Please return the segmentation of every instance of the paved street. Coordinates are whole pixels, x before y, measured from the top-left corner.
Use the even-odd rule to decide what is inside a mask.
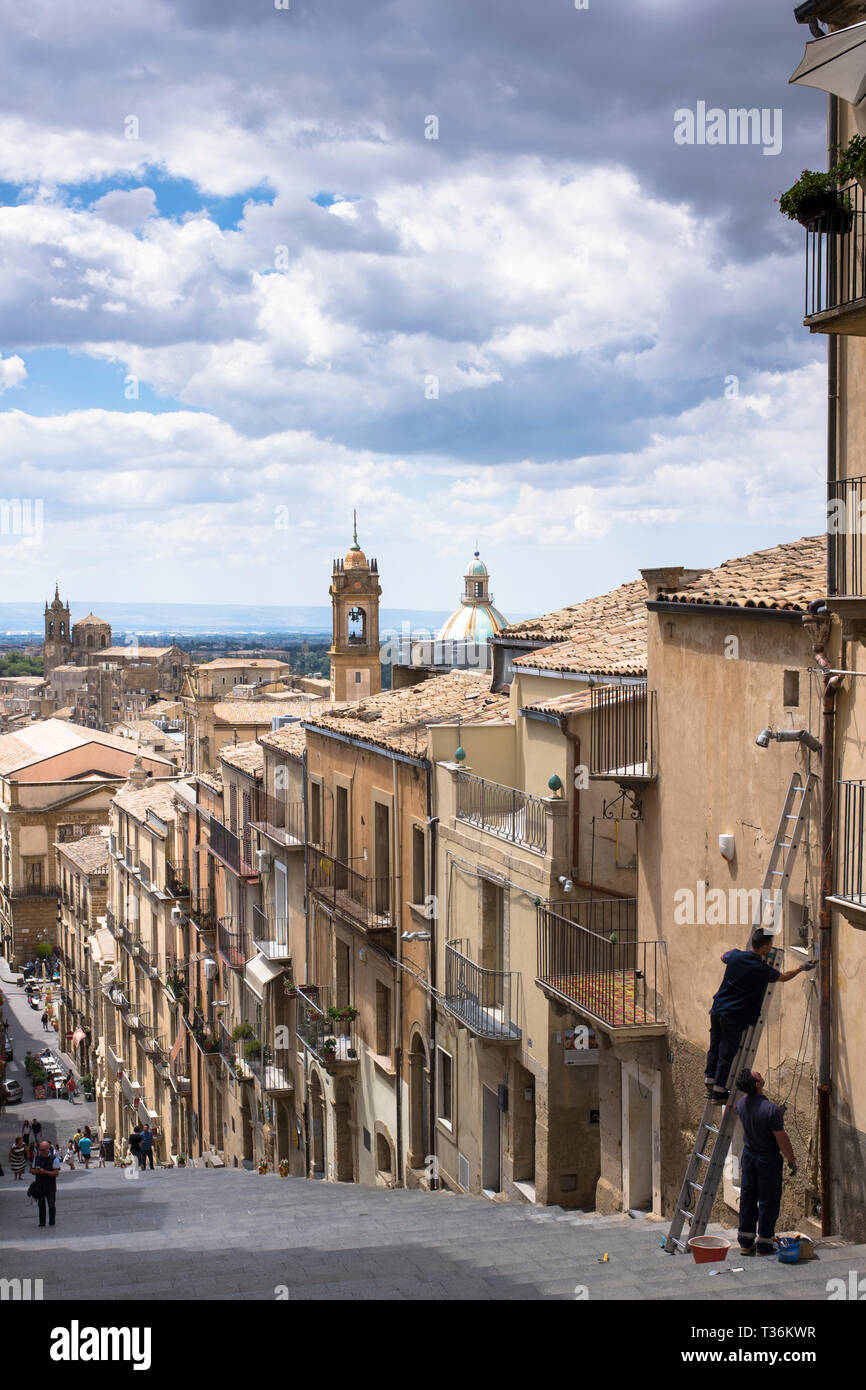
[[[582,1285],[589,1300],[827,1299],[826,1280],[856,1271],[866,1276],[866,1247],[822,1248],[816,1261],[794,1267],[729,1254],[726,1264],[699,1267],[688,1257],[666,1255],[658,1248],[664,1226],[623,1216],[582,1216],[551,1209],[492,1204],[483,1199],[312,1182],[238,1170],[159,1170],[129,1179],[122,1168],[61,1173],[56,1228],[37,1229],[35,1208],[8,1175],[0,1184],[0,1264],[6,1277],[43,1278],[45,1299],[273,1299],[278,1286],[286,1286],[291,1299],[571,1300]]]

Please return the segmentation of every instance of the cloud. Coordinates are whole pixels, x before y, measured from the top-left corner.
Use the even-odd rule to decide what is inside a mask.
[[[27,372],[24,362],[19,355],[11,355],[5,359],[0,356],[0,395],[11,387],[20,387],[27,378]]]

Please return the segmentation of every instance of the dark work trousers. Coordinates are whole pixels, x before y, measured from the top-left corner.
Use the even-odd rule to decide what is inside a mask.
[[[149,1166],[150,1170],[154,1170],[153,1154],[152,1149],[142,1149],[141,1154],[141,1165],[143,1169]]]
[[[56,1198],[56,1179],[48,1179],[37,1176],[35,1180],[39,1219],[38,1225],[43,1228],[46,1224],[46,1206],[48,1214],[48,1225],[55,1226]]]
[[[783,1182],[783,1161],[781,1152],[764,1154],[752,1152],[748,1147],[744,1147],[741,1162],[741,1183],[738,1238],[742,1247],[748,1249],[754,1247],[756,1234],[758,1248],[773,1248],[775,1227],[780,1208]]]
[[[145,1155],[143,1150],[139,1149],[136,1155],[139,1169],[144,1170],[145,1166]]]
[[[724,1013],[710,1013],[710,1046],[706,1057],[705,1077],[714,1081],[715,1088],[724,1089],[727,1084],[730,1068],[739,1048],[742,1037],[747,1025],[743,1020]]]

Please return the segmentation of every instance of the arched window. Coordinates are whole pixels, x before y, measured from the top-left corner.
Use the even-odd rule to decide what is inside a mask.
[[[90,632],[87,636],[87,645],[90,649],[93,645],[93,636]]]
[[[349,643],[366,644],[367,631],[366,624],[366,611],[360,607],[356,606],[348,612],[348,619],[347,634]]]
[[[49,621],[48,626],[48,634],[49,638],[53,638],[54,634],[54,625],[53,621]]]
[[[387,1138],[384,1133],[379,1132],[376,1137],[376,1150],[377,1170],[382,1173],[390,1176],[392,1172],[392,1158],[391,1149]]]
[[[61,621],[60,626],[60,635],[61,639],[65,638],[66,632],[65,622]]]
[[[476,581],[474,585],[475,597],[479,598],[483,596],[483,583],[480,581]]]
[[[105,634],[102,634],[100,642],[100,647],[105,648],[107,643],[107,639]]]

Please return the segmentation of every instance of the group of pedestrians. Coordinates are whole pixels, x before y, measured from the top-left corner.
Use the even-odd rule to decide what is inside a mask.
[[[144,1170],[149,1166],[150,1170],[154,1171],[153,1150],[153,1134],[149,1125],[137,1124],[130,1135],[129,1146],[130,1153],[137,1159],[139,1169]]]

